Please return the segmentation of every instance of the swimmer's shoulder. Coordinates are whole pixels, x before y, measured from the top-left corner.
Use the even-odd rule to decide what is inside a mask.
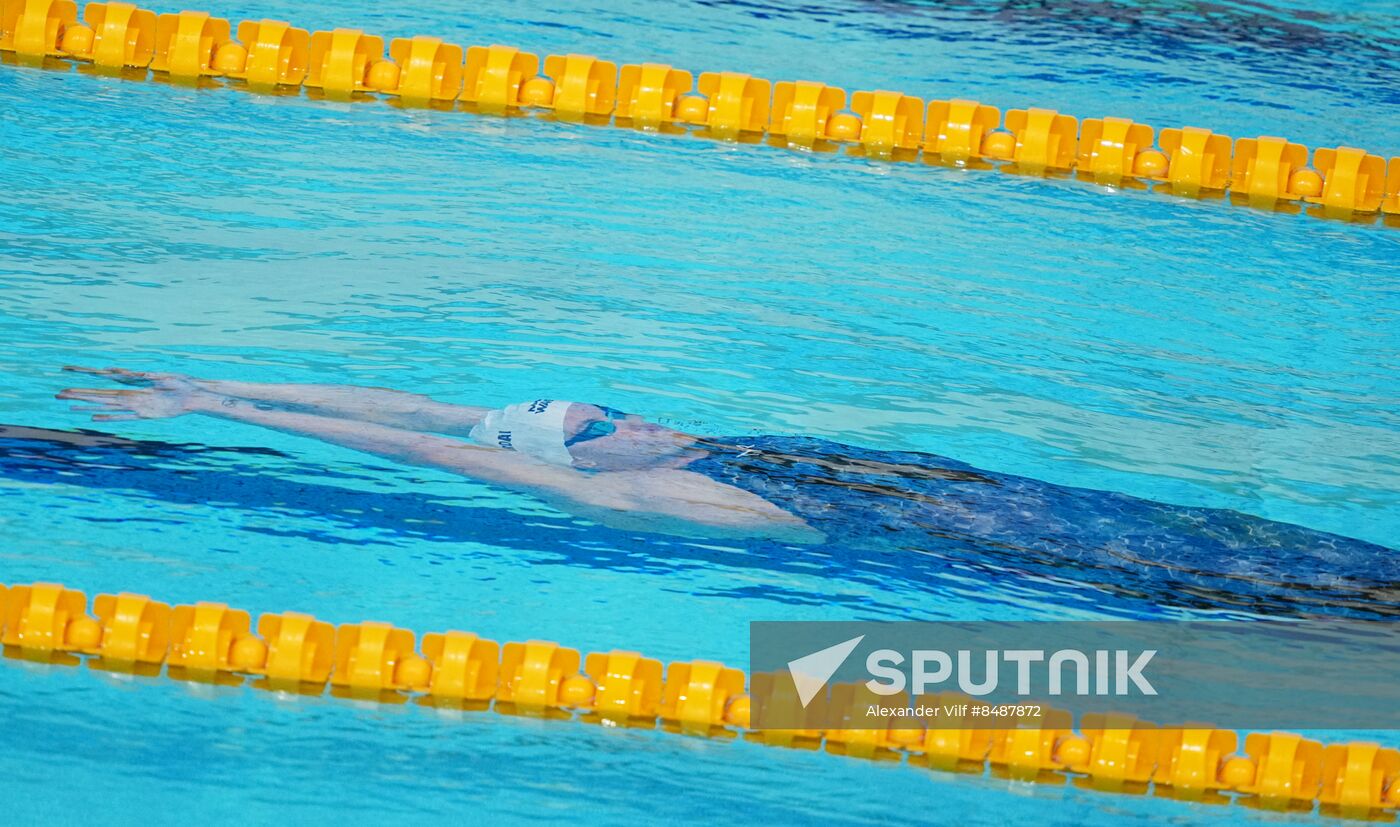
[[[627,499],[626,507],[633,510],[665,515],[716,528],[760,528],[767,534],[780,534],[787,540],[806,543],[822,542],[824,535],[797,516],[751,492],[716,481],[700,473],[683,469],[647,469],[649,470],[604,472],[595,475],[596,480]]]

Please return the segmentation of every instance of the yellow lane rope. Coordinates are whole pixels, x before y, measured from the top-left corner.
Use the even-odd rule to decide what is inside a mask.
[[[87,3],[80,24],[74,0],[0,0],[0,52],[40,66],[52,57],[90,63],[99,70],[146,77],[148,71],[185,83],[226,76],[263,91],[302,87],[317,95],[344,100],[376,93],[412,105],[496,113],[522,109],[547,110],[564,119],[667,131],[688,131],[723,140],[766,139],[780,146],[821,150],[847,145],[849,151],[881,159],[988,168],[1033,175],[1068,174],[1113,187],[1145,187],[1189,197],[1227,193],[1231,202],[1290,212],[1307,207],[1308,214],[1354,221],[1400,222],[1400,161],[1352,147],[1310,149],[1278,136],[1234,138],[1197,127],[1161,129],[1115,117],[1084,119],[1041,108],[1007,110],[965,99],[926,100],[896,91],[847,91],[815,81],[771,81],[736,72],[692,72],[660,64],[623,64],[579,54],[539,56],[505,45],[463,47],[429,35],[391,39],[384,57],[384,38],[355,29],[309,32],[280,20],[244,20],[233,28],[228,20],[195,11],[161,14],[123,2]]]
[[[209,602],[173,606],[131,593],[96,595],[89,615],[86,594],[57,584],[0,586],[0,636],[5,656],[69,665],[87,661],[92,668],[157,676],[163,664],[168,678],[238,685],[250,678],[252,687],[320,695],[329,683],[333,694],[401,704],[413,698],[422,703],[629,726],[657,727],[699,736],[744,738],[758,742],[873,759],[901,759],[946,771],[991,772],[1016,779],[1063,784],[1071,774],[1077,785],[1113,792],[1145,792],[1202,802],[1288,810],[1319,808],[1324,814],[1373,819],[1400,806],[1400,751],[1368,742],[1325,744],[1290,733],[1249,733],[1241,744],[1237,732],[1192,724],[1177,728],[1160,727],[1122,715],[1085,714],[1076,732],[1067,712],[1053,709],[1004,729],[909,728],[907,720],[883,729],[749,730],[751,704],[794,703],[792,681],[768,673],[747,681],[743,671],[705,660],[663,663],[631,651],[581,653],[546,640],[498,644],[469,632],[449,631],[422,635],[378,621],[333,625],[302,613],[263,614],[254,626],[248,612]],[[871,699],[857,685],[831,688],[832,698],[862,710]],[[919,699],[921,703],[949,704],[971,700],[947,694]]]

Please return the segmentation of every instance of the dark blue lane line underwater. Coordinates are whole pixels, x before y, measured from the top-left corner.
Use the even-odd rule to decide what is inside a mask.
[[[579,519],[517,514],[505,508],[475,506],[443,494],[368,491],[347,487],[375,480],[299,463],[277,450],[132,441],[92,431],[66,431],[0,426],[0,478],[47,486],[72,486],[161,502],[227,508],[288,517],[287,528],[243,527],[250,534],[285,535],[331,544],[400,545],[407,539],[451,543],[473,542],[556,558],[559,564],[625,571],[666,572],[689,566],[742,568],[883,584],[899,583],[935,604],[941,588],[965,588],[969,577],[988,584],[989,601],[999,590],[1128,617],[1159,617],[1165,607],[1281,617],[1336,616],[1363,618],[1400,618],[1400,556],[1381,546],[1226,510],[1172,506],[1114,493],[1067,487],[985,471],[930,454],[867,450],[811,438],[759,437],[715,441],[744,447],[716,450],[693,469],[743,488],[798,513],[829,537],[824,544],[804,547],[765,539],[703,544],[604,527]],[[829,594],[779,593],[746,583],[727,593],[805,604],[833,602]],[[890,606],[863,601],[865,609],[923,617],[919,606]],[[345,538],[345,529],[373,529],[374,537]],[[28,489],[0,490],[0,496],[28,496]]]

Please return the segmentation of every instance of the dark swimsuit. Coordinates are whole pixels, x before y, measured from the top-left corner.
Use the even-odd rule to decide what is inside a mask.
[[[710,453],[685,468],[752,493],[797,516],[826,535],[829,543],[845,546],[885,546],[938,554],[1033,576],[1071,579],[1173,605],[1228,607],[1271,614],[1318,613],[1400,616],[1400,553],[1370,543],[1222,509],[1169,505],[1117,493],[1057,485],[1019,476],[984,471],[947,458],[923,453],[863,449],[813,438],[771,436],[704,439]]]

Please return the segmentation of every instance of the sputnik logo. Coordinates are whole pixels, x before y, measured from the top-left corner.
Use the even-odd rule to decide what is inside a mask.
[[[831,678],[865,637],[862,635],[791,661],[787,664],[803,709],[821,692]]]

